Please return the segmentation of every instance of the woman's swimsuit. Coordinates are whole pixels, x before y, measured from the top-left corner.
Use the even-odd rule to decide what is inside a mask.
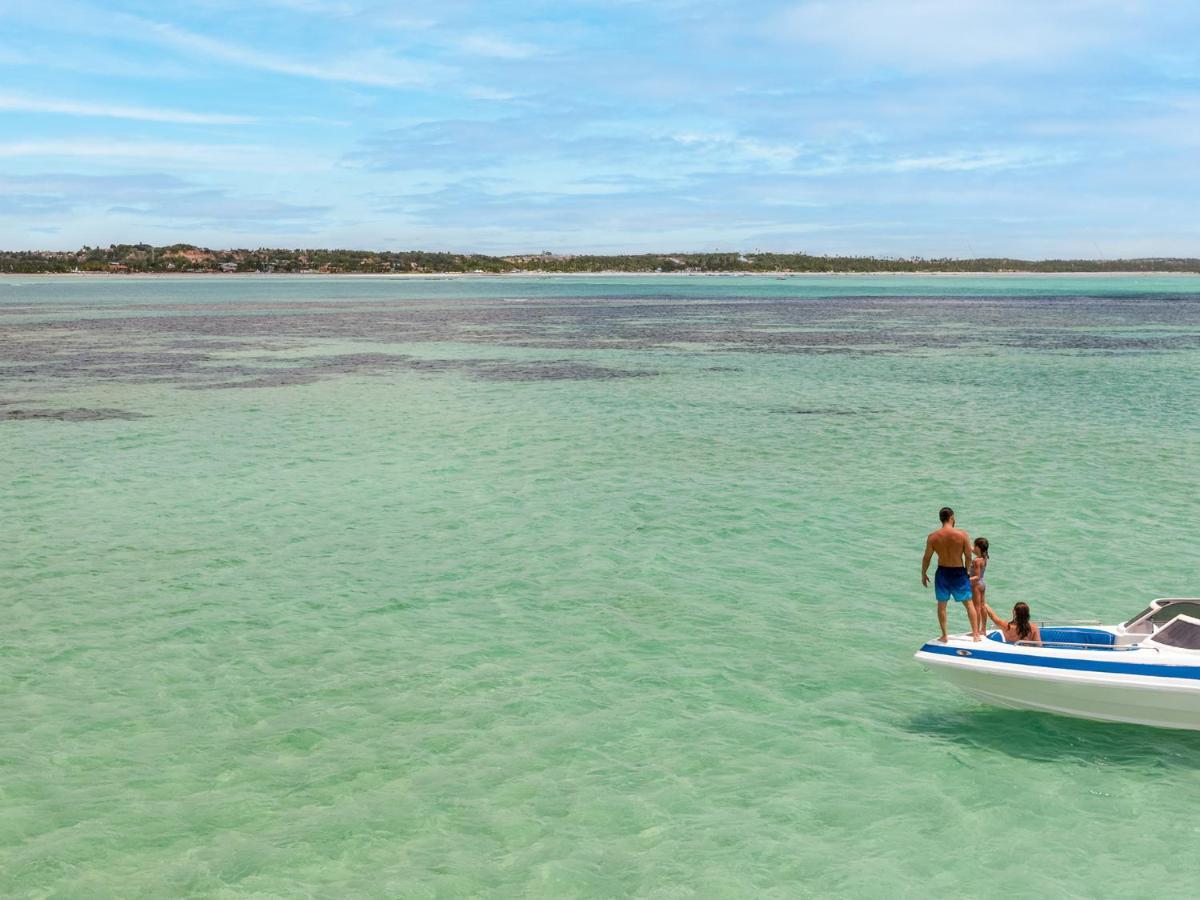
[[[988,561],[986,557],[983,557],[983,564],[980,570],[977,583],[980,588],[986,589],[985,574]]]

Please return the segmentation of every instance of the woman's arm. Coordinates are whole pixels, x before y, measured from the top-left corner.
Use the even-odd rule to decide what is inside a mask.
[[[993,609],[989,605],[985,603],[984,607],[986,615],[1000,628],[1003,630],[1007,627],[1008,623],[998,617]]]
[[[1030,635],[1028,640],[1033,644],[1037,646],[1041,646],[1041,640],[1039,626],[1035,623],[1030,621]]]

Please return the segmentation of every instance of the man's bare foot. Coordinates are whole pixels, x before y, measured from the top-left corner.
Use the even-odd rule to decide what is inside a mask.
[[[942,643],[948,643],[948,636],[944,635],[937,640]]]

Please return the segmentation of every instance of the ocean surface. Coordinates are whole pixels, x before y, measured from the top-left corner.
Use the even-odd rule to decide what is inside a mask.
[[[410,279],[235,277],[0,278],[0,475],[4,533],[0,659],[0,897],[214,897],[1194,897],[1199,876],[1200,736],[986,708],[944,686],[911,658],[936,628],[934,598],[918,581],[923,538],[947,503],[971,534],[990,538],[989,601],[1000,610],[1026,599],[1039,619],[1124,619],[1156,596],[1200,595],[1200,279],[1185,277],[611,277]]]

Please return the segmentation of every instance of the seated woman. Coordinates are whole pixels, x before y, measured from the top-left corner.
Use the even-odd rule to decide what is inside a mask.
[[[1005,641],[1009,643],[1024,641],[1040,645],[1041,641],[1040,632],[1037,624],[1030,621],[1030,608],[1025,602],[1017,602],[1013,608],[1013,619],[1006,623],[998,617],[989,605],[984,605],[985,612],[1000,629]]]

